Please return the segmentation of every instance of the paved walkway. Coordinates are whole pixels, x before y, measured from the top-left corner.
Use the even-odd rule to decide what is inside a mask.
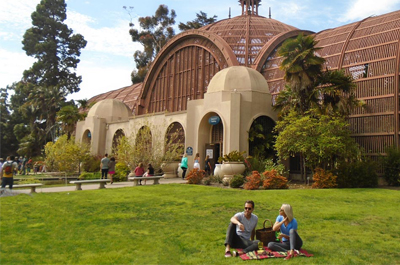
[[[44,185],[35,189],[37,193],[52,192],[60,192],[75,191],[75,185],[71,186],[48,187]],[[133,181],[129,182],[115,182],[112,184],[108,183],[106,186],[107,189],[112,188],[112,189],[117,188],[129,187],[133,187]],[[174,178],[170,179],[161,179],[159,180],[160,184],[167,184],[176,183],[180,184],[187,183],[187,181],[180,178]],[[82,190],[92,190],[99,189],[99,184],[97,183],[95,184],[82,184]],[[15,193],[30,193],[30,188],[26,189],[16,189],[12,191]],[[149,180],[148,179],[146,187],[147,186],[153,185],[153,180]],[[7,186],[6,190],[9,191],[8,186]],[[144,185],[144,181],[142,181],[143,186]]]

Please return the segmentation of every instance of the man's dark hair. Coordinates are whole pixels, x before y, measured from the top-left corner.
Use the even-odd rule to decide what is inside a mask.
[[[15,157],[16,156],[10,156],[10,160],[14,161]]]
[[[252,204],[252,205],[253,210],[255,205],[254,202],[252,200],[248,200],[244,203],[247,204]]]
[[[105,156],[106,157],[109,155],[106,153]]]

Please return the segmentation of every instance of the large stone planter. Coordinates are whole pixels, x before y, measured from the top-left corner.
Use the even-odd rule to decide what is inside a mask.
[[[177,171],[179,163],[180,162],[164,162],[163,164],[162,162],[161,168],[163,171],[164,172],[163,177],[166,178],[176,178],[177,176]]]
[[[223,175],[221,173],[221,166],[223,165],[219,164],[215,164],[214,175],[215,176],[223,177]]]
[[[231,179],[232,179],[234,175],[238,174],[242,174],[245,170],[245,166],[243,162],[223,162],[223,163],[221,166],[221,171],[220,175],[224,177],[223,178],[222,180],[224,185],[228,186]]]

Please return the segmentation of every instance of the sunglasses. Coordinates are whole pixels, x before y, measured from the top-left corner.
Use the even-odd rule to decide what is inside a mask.
[[[252,210],[252,208],[250,207],[246,207],[243,209],[248,210]]]

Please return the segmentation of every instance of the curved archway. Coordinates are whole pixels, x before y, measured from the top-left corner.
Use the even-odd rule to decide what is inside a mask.
[[[91,131],[88,128],[83,134],[82,139],[82,143],[85,143],[89,145],[89,146],[91,145],[92,137]]]
[[[224,143],[224,134],[225,136],[224,128],[224,124],[223,120],[219,114],[215,112],[209,112],[203,117],[199,125],[198,132],[198,142],[200,157],[205,158],[208,154],[213,168],[215,168],[215,164],[218,162],[218,158],[223,155]]]
[[[272,132],[275,126],[275,122],[270,117],[266,116],[259,116],[258,118],[254,119],[251,126],[249,130],[249,155],[261,159],[275,158],[276,154],[273,148],[275,141],[275,137],[276,133]]]
[[[178,122],[174,122],[169,125],[165,134],[164,151],[164,156],[169,160],[174,160],[178,159],[179,155],[183,154],[184,153],[185,141],[185,132],[183,126]]]
[[[125,136],[125,134],[123,130],[122,129],[118,129],[114,134],[112,144],[112,153],[115,153],[117,149],[120,139],[124,136]]]

